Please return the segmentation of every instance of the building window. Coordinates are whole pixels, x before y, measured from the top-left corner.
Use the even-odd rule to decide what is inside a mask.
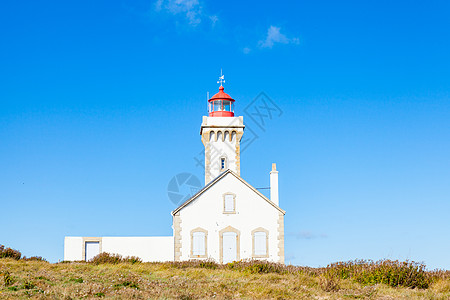
[[[227,161],[226,157],[221,157],[220,160],[220,170],[223,171],[227,169]]]
[[[204,256],[205,254],[205,233],[203,232],[194,232],[193,235],[193,255],[196,256]]]
[[[224,213],[231,214],[237,213],[236,212],[236,199],[235,194],[231,193],[227,193],[223,195],[224,207]]]
[[[207,256],[207,231],[201,228],[197,228],[191,231],[191,257],[194,258],[206,258]]]
[[[258,228],[252,231],[253,245],[253,257],[256,258],[267,258],[268,256],[268,231],[262,228]]]

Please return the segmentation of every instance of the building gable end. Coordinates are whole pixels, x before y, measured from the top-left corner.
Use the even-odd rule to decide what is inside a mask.
[[[275,208],[284,215],[285,211],[283,210],[277,205],[270,200],[238,175],[229,169],[222,173],[214,179],[203,188],[173,211],[172,210],[172,215],[176,214],[185,207],[187,206],[204,193],[229,174],[233,175],[237,180],[246,186],[255,193]]]

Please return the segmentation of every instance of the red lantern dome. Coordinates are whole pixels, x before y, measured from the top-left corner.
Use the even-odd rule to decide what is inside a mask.
[[[208,103],[209,117],[234,117],[234,104],[235,100],[231,98],[228,94],[224,92],[224,88],[221,84],[219,90],[221,90],[210,99],[209,98]]]

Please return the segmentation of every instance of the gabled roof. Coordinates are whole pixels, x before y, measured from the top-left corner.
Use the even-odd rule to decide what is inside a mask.
[[[187,206],[197,198],[218,182],[223,178],[229,174],[233,175],[235,177],[239,180],[258,195],[264,200],[278,210],[284,215],[286,212],[277,205],[270,200],[238,175],[234,172],[229,169],[228,169],[215,178],[211,181],[195,194],[190,198],[183,203],[177,208],[173,211],[172,210],[172,215],[174,215]]]

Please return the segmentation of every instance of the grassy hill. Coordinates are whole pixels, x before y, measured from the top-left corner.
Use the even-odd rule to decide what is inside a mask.
[[[6,258],[0,259],[0,298],[36,298],[71,299],[104,297],[108,298],[195,299],[211,298],[224,299],[252,298],[295,299],[450,299],[450,271],[425,271],[423,265],[408,262],[384,261],[377,262],[361,261],[334,264],[324,268],[313,268],[289,266],[259,262],[237,262],[224,265],[219,265],[212,262],[144,263],[131,259],[118,259],[107,255],[101,259],[97,259],[92,262],[50,263],[40,260]]]

